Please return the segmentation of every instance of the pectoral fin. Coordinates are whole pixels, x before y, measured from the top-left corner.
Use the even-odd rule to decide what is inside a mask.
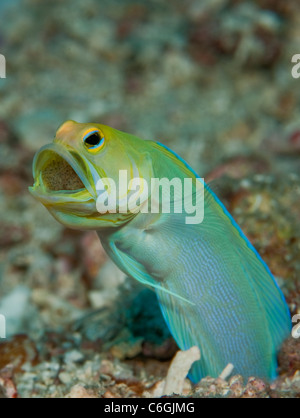
[[[169,294],[178,299],[190,305],[195,305],[192,302],[169,290],[165,287],[163,283],[160,284],[154,279],[151,276],[146,270],[144,266],[125,252],[124,252],[117,247],[115,243],[110,243],[110,255],[121,270],[141,283],[149,287],[159,291],[163,293]]]

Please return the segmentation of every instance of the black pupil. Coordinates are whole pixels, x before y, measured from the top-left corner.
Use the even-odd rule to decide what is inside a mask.
[[[87,138],[86,138],[85,142],[86,144],[91,146],[95,146],[99,144],[101,140],[100,135],[98,133],[94,133],[92,134]]]

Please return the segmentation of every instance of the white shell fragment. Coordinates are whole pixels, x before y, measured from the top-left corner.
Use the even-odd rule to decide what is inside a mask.
[[[234,365],[230,363],[225,367],[225,368],[221,374],[220,374],[219,378],[225,381],[225,380],[229,379],[228,378],[232,373],[234,369]]]
[[[184,386],[185,379],[187,376],[190,369],[194,362],[200,360],[201,356],[199,348],[195,346],[185,351],[178,351],[173,359],[168,372],[163,390],[163,395],[182,394]]]

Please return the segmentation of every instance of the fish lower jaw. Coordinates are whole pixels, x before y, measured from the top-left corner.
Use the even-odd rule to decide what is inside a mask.
[[[81,189],[74,191],[63,191],[50,192],[40,186],[38,187],[33,186],[29,188],[29,191],[34,198],[39,201],[45,206],[50,207],[60,207],[65,210],[68,210],[72,207],[76,208],[76,207],[80,208],[80,212],[84,211],[85,206],[87,213],[92,213],[96,211],[96,201],[86,189]]]

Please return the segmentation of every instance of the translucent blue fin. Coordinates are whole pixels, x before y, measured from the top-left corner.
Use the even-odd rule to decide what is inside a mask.
[[[194,363],[188,377],[195,383],[199,382],[203,378],[209,375],[212,376],[218,376],[224,365],[222,362],[218,362],[218,353],[210,343],[210,337],[202,327],[200,322],[194,322],[194,313],[192,312],[193,308],[184,306],[176,301],[173,296],[168,293],[164,292],[160,289],[157,289],[156,292],[158,296],[160,307],[166,322],[172,334],[180,349],[186,350],[194,346],[198,346],[201,352],[201,356],[200,360]]]
[[[273,343],[274,351],[278,351],[283,341],[289,336],[291,329],[291,319],[289,311],[283,295],[276,283],[268,268],[262,260],[244,243],[243,245],[236,246],[236,250],[240,257],[243,270],[250,283],[252,284],[254,292],[256,293],[258,302],[261,307],[265,312],[268,325],[268,332]]]
[[[194,305],[194,303],[187,299],[165,288],[161,285],[154,279],[148,274],[143,265],[129,255],[117,248],[116,245],[111,243],[110,245],[112,250],[111,256],[114,260],[117,265],[130,276],[132,277],[141,283],[149,287],[171,295],[177,299],[182,301],[186,304]]]

